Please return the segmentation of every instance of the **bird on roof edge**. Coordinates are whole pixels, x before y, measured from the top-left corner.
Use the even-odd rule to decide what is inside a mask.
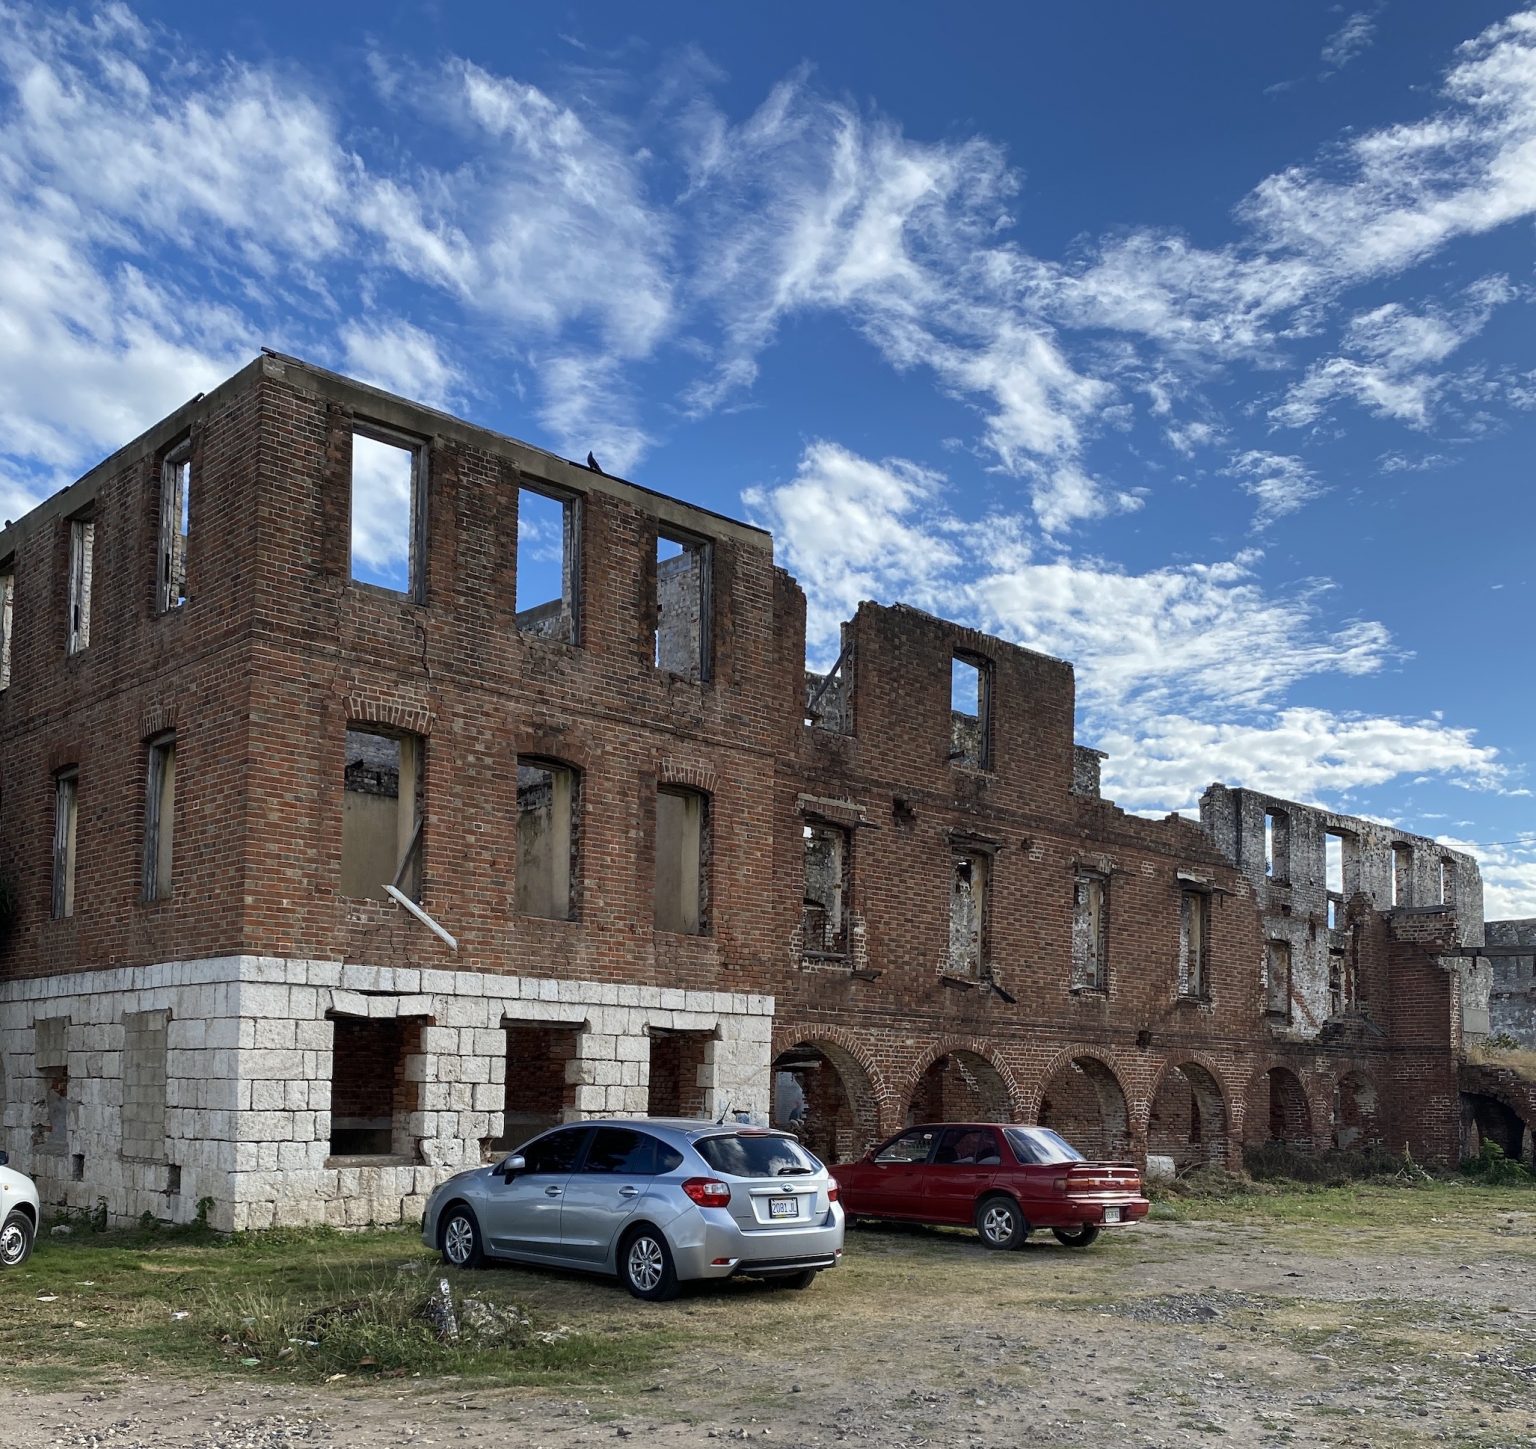
[[[591,470],[599,473],[603,472],[593,452],[589,451],[586,461],[586,466]]]

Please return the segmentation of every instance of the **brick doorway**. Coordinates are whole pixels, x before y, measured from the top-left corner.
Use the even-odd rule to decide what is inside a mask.
[[[1148,1127],[1147,1153],[1171,1158],[1179,1171],[1201,1163],[1225,1164],[1228,1134],[1227,1111],[1220,1087],[1209,1071],[1194,1062],[1168,1068],[1164,1075],[1152,1104]]]
[[[1129,1117],[1124,1093],[1112,1070],[1103,1062],[1092,1056],[1080,1056],[1065,1063],[1049,1080],[1043,1089],[1038,1117],[1040,1125],[1054,1129],[1089,1160],[1125,1159],[1131,1155]]]
[[[780,1053],[773,1063],[772,1125],[795,1133],[811,1152],[827,1164],[857,1159],[879,1136],[878,1110],[869,1077],[849,1052],[827,1043],[802,1042]]]
[[[908,1125],[953,1121],[1008,1122],[1013,1115],[1007,1086],[997,1068],[978,1053],[961,1050],[940,1056],[927,1068],[914,1091],[907,1114]]]

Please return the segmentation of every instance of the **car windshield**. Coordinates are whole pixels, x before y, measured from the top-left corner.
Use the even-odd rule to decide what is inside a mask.
[[[808,1174],[819,1170],[819,1164],[791,1138],[767,1134],[732,1133],[705,1137],[695,1143],[696,1150],[711,1168],[722,1174],[750,1178]]]
[[[1085,1161],[1084,1156],[1049,1128],[1009,1126],[1005,1131],[1009,1141],[1020,1161],[1025,1164],[1050,1165]]]

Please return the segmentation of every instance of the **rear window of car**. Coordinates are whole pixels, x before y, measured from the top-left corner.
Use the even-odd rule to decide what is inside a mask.
[[[771,1177],[815,1173],[820,1165],[792,1139],[765,1134],[722,1134],[701,1139],[695,1143],[696,1151],[715,1172],[738,1177]]]
[[[1007,1127],[1004,1133],[1020,1162],[1027,1165],[1057,1165],[1085,1160],[1081,1154],[1055,1132],[1046,1128]]]

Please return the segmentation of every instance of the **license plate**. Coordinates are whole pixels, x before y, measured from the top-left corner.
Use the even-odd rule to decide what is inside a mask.
[[[792,1198],[782,1199],[775,1198],[769,1200],[770,1219],[794,1218],[799,1216],[797,1200]]]
[[[1117,1207],[1105,1207],[1103,1215],[1103,1219],[1105,1223],[1119,1223],[1121,1220],[1121,1208]]]

